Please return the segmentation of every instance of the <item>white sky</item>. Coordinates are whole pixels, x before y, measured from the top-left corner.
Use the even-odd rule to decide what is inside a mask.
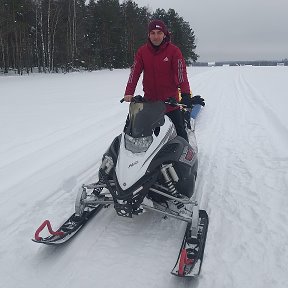
[[[172,7],[184,20],[189,22],[191,27],[195,31],[197,48],[196,53],[200,56],[199,61],[245,60],[280,60],[288,57],[288,20],[287,16],[288,4],[287,0],[218,0],[205,0],[199,1],[189,0],[134,0],[140,7],[149,6],[154,12],[158,7],[167,10]]]

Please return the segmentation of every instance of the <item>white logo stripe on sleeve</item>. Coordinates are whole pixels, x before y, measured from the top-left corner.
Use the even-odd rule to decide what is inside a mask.
[[[135,60],[132,67],[131,66],[131,70],[129,78],[128,83],[132,83],[133,79],[133,75],[134,75],[135,68],[137,61]]]
[[[178,77],[179,83],[183,83],[184,81],[183,68],[183,64],[182,59],[178,59]]]

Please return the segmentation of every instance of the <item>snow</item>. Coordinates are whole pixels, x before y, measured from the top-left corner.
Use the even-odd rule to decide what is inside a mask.
[[[206,209],[210,218],[210,222],[201,277],[193,280],[181,279],[169,274],[175,263],[185,225],[174,219],[164,219],[158,214],[148,212],[132,219],[118,217],[112,207],[100,212],[69,244],[59,247],[48,247],[32,242],[35,230],[46,219],[50,219],[55,229],[74,211],[74,203],[80,184],[95,181],[102,155],[114,137],[120,133],[124,124],[128,108],[128,103],[120,104],[128,76],[129,70],[103,71],[54,75],[37,75],[0,77],[0,219],[0,288],[44,287],[67,288],[113,287],[120,288],[150,287],[261,288],[265,287],[282,288],[287,287],[288,247],[288,113],[287,83],[288,67],[273,67],[230,67],[188,68],[188,74],[194,95],[199,94],[205,98],[207,104],[196,119],[196,134],[199,151],[199,168],[196,189],[201,208]],[[141,84],[136,91],[141,94]]]

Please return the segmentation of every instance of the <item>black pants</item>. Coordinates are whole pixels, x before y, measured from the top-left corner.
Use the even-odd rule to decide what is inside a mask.
[[[173,123],[176,129],[177,135],[182,137],[188,142],[189,142],[187,133],[185,129],[183,114],[179,109],[178,109],[167,113],[166,114],[171,120]]]

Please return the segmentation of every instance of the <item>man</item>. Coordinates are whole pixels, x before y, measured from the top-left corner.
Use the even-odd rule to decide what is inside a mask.
[[[148,30],[148,39],[147,43],[139,48],[136,54],[126,88],[125,93],[124,100],[130,102],[133,97],[140,76],[143,71],[143,84],[144,98],[149,101],[164,101],[170,98],[172,98],[179,102],[178,88],[181,88],[181,103],[186,104],[190,109],[192,106],[192,100],[190,96],[190,86],[187,78],[186,65],[180,49],[170,42],[170,35],[165,24],[160,20],[154,20],[149,23]],[[167,116],[171,119],[175,126],[178,135],[182,137],[188,141],[188,137],[185,130],[183,116],[178,107],[172,107],[171,105],[167,105],[166,112]]]

